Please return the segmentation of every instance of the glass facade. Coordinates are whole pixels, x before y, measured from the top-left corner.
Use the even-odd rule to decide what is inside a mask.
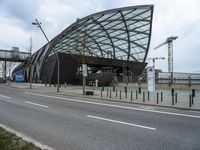
[[[97,57],[128,60],[131,61],[145,62],[149,47],[151,34],[151,30],[153,11],[153,5],[144,5],[142,6],[135,6],[116,9],[101,12],[93,14],[81,19],[76,19],[78,20],[66,29],[53,40],[51,41],[54,46],[53,50],[49,49],[50,56],[56,52],[60,52],[64,53],[84,55]]]

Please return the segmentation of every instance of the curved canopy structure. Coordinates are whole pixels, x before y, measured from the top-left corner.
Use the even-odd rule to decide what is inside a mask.
[[[53,39],[51,41],[51,46],[47,44],[43,46],[40,50],[33,54],[27,63],[26,70],[26,75],[28,79],[31,74],[41,80],[45,65],[48,59],[49,58],[56,53],[70,55],[76,55],[97,58],[103,58],[101,59],[109,58],[114,60],[131,61],[139,63],[145,63],[148,52],[150,42],[151,34],[151,30],[153,14],[153,5],[142,5],[138,6],[133,6],[120,8],[99,12],[85,17],[81,19],[78,19],[71,25]]]
[[[149,46],[151,33],[151,28],[153,12],[153,5],[147,5],[145,6],[135,6],[116,9],[101,12],[93,14],[81,19],[77,19],[77,21],[61,33],[54,42],[54,52],[62,52],[72,54],[83,54],[88,56],[101,57],[105,58],[109,57],[115,59],[131,60],[135,61],[144,62],[146,58]],[[53,52],[51,49],[51,55]]]

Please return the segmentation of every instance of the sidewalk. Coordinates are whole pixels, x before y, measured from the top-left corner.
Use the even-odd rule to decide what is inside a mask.
[[[45,84],[32,84],[32,89],[30,89],[30,84],[28,83],[11,83],[10,85],[6,84],[7,86],[24,89],[25,91],[29,92],[33,92],[43,94],[53,94],[67,96],[82,97],[95,99],[99,99],[113,101],[128,103],[138,104],[145,105],[156,106],[174,108],[192,110],[196,110],[200,111],[200,91],[198,90],[195,91],[195,97],[191,97],[188,95],[192,95],[192,92],[188,90],[175,90],[175,93],[173,97],[171,94],[171,89],[167,90],[157,90],[156,92],[148,94],[147,90],[145,88],[141,89],[141,93],[140,94],[137,88],[129,88],[127,89],[127,93],[125,93],[124,87],[116,87],[114,91],[112,87],[105,87],[103,92],[100,87],[96,88],[92,87],[86,87],[86,91],[93,91],[95,95],[83,95],[82,92],[83,94],[82,86],[67,85],[66,88],[63,84],[60,88],[60,92],[58,93],[57,94],[57,89],[58,88],[53,85],[49,86],[48,84],[45,88]]]

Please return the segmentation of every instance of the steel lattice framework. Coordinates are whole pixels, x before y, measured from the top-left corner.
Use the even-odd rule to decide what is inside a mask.
[[[144,63],[147,56],[150,43],[151,33],[153,14],[153,5],[141,5],[137,6],[133,6],[114,9],[109,10],[96,13],[85,17],[81,19],[79,19],[50,41],[53,48],[47,43],[35,53],[30,58],[27,63],[26,69],[26,75],[28,79],[31,73],[31,72],[40,78],[41,78],[46,61],[50,56],[56,53],[62,53],[83,55],[104,58],[108,58],[122,60],[132,61]]]
[[[62,52],[72,54],[82,54],[90,56],[99,57],[109,57],[115,59],[132,60],[134,61],[145,62],[149,46],[151,34],[151,30],[153,11],[153,5],[144,5],[142,6],[135,6],[109,10],[93,14],[81,19],[77,19],[77,21],[61,33],[54,42],[54,51],[58,52]],[[53,53],[52,50],[50,55]]]

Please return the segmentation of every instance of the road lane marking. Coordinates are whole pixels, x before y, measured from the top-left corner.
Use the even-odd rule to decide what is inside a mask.
[[[47,108],[49,108],[49,106],[40,104],[27,101],[25,101],[25,103],[33,105],[42,107]]]
[[[156,130],[156,128],[154,128],[146,126],[135,124],[130,123],[126,122],[124,122],[116,120],[109,119],[95,116],[89,115],[86,116],[89,118],[93,118],[94,119],[106,121],[116,123],[130,126],[137,127],[145,129],[154,130]]]
[[[0,95],[0,97],[7,98],[7,99],[12,98],[4,95]]]
[[[200,116],[194,115],[185,114],[177,113],[162,111],[152,110],[140,108],[136,108],[132,107],[124,106],[109,104],[94,102],[80,100],[68,98],[53,96],[46,95],[34,93],[26,92],[24,93],[28,94],[38,96],[50,98],[59,99],[68,101],[77,102],[89,104],[99,105],[101,106],[105,106],[117,108],[121,108],[131,110],[141,111],[145,112],[149,112],[163,114],[177,116],[185,117],[196,118],[200,119]]]

